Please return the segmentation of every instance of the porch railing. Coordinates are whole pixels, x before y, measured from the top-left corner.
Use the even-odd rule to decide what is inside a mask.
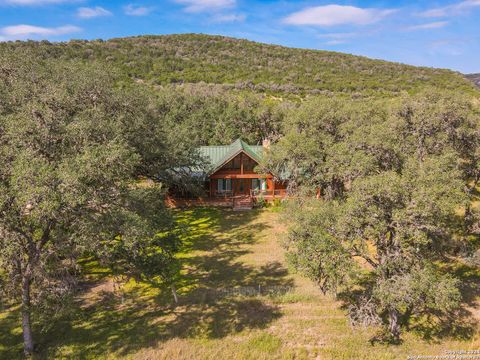
[[[251,189],[250,192],[250,196],[253,197],[285,197],[286,195],[286,189],[267,190],[255,189],[256,190]],[[230,198],[234,196],[234,195],[232,190],[217,190],[213,195],[217,198]],[[239,195],[241,194],[236,194]]]
[[[228,198],[233,196],[233,191],[231,190],[216,190],[214,196],[220,198]]]
[[[272,196],[279,197],[285,197],[286,195],[286,191],[285,189],[267,190],[255,189],[250,192],[252,197],[258,197],[262,196],[267,197],[274,197]]]

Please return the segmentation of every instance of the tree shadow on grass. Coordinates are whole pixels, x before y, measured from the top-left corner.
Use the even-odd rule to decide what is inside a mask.
[[[178,217],[187,227],[182,261],[185,269],[179,289],[180,303],[173,307],[170,290],[165,288],[156,297],[140,296],[135,291],[126,294],[124,302],[110,293],[105,293],[102,300],[75,308],[70,316],[56,323],[45,337],[42,345],[44,357],[56,357],[56,346],[62,346],[61,354],[66,351],[74,357],[94,358],[115,352],[121,355],[127,355],[148,347],[153,347],[171,338],[199,338],[216,339],[247,329],[264,328],[272,321],[281,316],[280,310],[263,296],[256,296],[218,292],[219,289],[290,287],[294,284],[287,276],[287,271],[279,262],[271,262],[259,267],[246,264],[238,259],[250,252],[249,247],[259,240],[258,233],[269,229],[269,224],[257,220],[258,211],[238,212],[214,209],[192,209],[187,213],[179,212]],[[204,296],[205,292],[214,296]]]
[[[72,358],[98,358],[115,352],[120,355],[127,355],[146,348],[155,347],[160,343],[169,339],[176,338],[217,339],[247,329],[264,328],[273,320],[279,317],[280,313],[277,307],[266,303],[260,299],[253,298],[227,299],[206,304],[193,304],[160,308],[146,303],[130,304],[126,306],[119,306],[119,299],[111,299],[103,303],[87,309],[79,310],[72,318],[57,322],[41,345],[41,358],[54,358],[66,354]],[[60,354],[55,347],[60,345],[63,349]]]
[[[259,234],[270,228],[269,224],[265,222],[253,222],[258,216],[258,211],[238,212],[225,210],[215,215],[216,221],[209,220],[209,231],[202,231],[195,227],[193,231],[195,239],[188,248],[193,255],[183,259],[184,268],[187,274],[182,285],[185,290],[182,295],[195,297],[195,289],[208,289],[231,288],[238,286],[293,286],[292,280],[286,278],[288,271],[279,262],[270,262],[258,268],[239,261],[240,257],[248,254],[252,251],[248,246],[257,243]],[[205,222],[205,213],[212,210],[199,210],[203,222],[195,222],[196,226]]]
[[[440,343],[445,339],[453,339],[463,341],[471,340],[475,334],[477,327],[477,323],[471,316],[471,312],[464,308],[460,308],[448,315],[442,314],[436,314],[432,313],[426,314],[419,318],[415,319],[412,326],[410,326],[410,330],[422,337],[422,339],[431,343]]]
[[[20,320],[20,312],[19,307],[13,306],[0,306],[0,359],[10,359],[21,358],[22,350],[22,335],[19,329],[20,325],[19,318]]]
[[[454,268],[449,266],[447,270],[458,278],[461,282],[460,292],[462,297],[460,307],[447,314],[433,310],[414,315],[410,317],[403,315],[399,318],[402,326],[402,332],[413,332],[424,340],[430,343],[440,343],[447,339],[452,339],[462,341],[466,341],[471,340],[478,330],[478,321],[479,315],[473,316],[474,311],[480,312],[479,307],[478,299],[480,295],[480,285],[479,270],[466,265],[460,265],[457,261]],[[371,289],[374,285],[374,280],[371,273],[365,273],[358,280],[358,286],[355,290],[351,290],[337,294],[338,298],[342,301],[342,309],[348,311],[352,304],[360,305],[365,297],[365,289]],[[378,334],[369,340],[371,344],[379,343],[397,344],[383,328],[379,328]]]
[[[461,281],[460,291],[462,298],[461,307],[457,309],[449,314],[439,314],[433,313],[427,314],[413,322],[411,329],[427,341],[437,343],[446,338],[451,338],[464,341],[472,339],[478,329],[478,322],[480,309],[478,300],[480,296],[480,270],[475,265],[468,265],[455,261],[447,266],[448,271]],[[476,317],[474,313],[477,313]]]
[[[173,337],[186,338],[206,338],[211,339],[222,338],[230,334],[236,333],[246,329],[253,329],[264,328],[273,320],[281,316],[279,309],[273,305],[265,303],[262,299],[258,298],[225,298],[217,301],[200,304],[191,304],[181,307],[175,309],[176,319],[169,324],[167,338]]]

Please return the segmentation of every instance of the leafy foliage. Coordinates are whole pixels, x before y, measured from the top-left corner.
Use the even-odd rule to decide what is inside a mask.
[[[148,239],[156,239],[158,233],[171,231],[171,222],[166,221],[162,185],[167,185],[172,177],[168,171],[172,164],[185,165],[194,160],[186,154],[194,150],[184,142],[181,153],[170,151],[169,147],[179,139],[161,128],[163,124],[154,119],[146,108],[137,105],[149,103],[149,95],[117,88],[116,79],[103,68],[87,66],[78,62],[40,61],[31,57],[20,58],[15,54],[7,53],[2,56],[0,76],[0,147],[0,229],[0,273],[6,286],[2,295],[21,303],[23,332],[26,355],[34,351],[31,317],[33,312],[47,317],[54,304],[53,312],[58,312],[75,289],[78,272],[76,261],[85,252],[98,250],[101,241],[118,238],[124,242],[123,260],[130,261],[128,271],[136,270],[150,277],[153,265],[163,267],[155,272],[170,280],[174,266],[172,259],[176,244],[174,233],[162,240],[162,251],[152,255],[149,249],[158,244],[159,239],[146,249]],[[152,188],[136,186],[138,176],[148,177],[162,182]],[[125,253],[133,250],[134,258]],[[148,138],[154,142],[140,141]]]
[[[174,136],[191,140],[187,143],[193,143],[199,145],[209,145],[228,144],[239,138],[253,144],[260,143],[265,138],[277,138],[281,130],[285,109],[290,105],[268,100],[261,96],[251,93],[245,93],[233,92],[213,86],[202,85],[200,86],[186,86],[182,88],[166,87],[157,91],[157,97],[154,110],[157,118],[163,120],[167,129],[175,132]],[[182,146],[181,142],[176,146]]]
[[[175,256],[179,249],[180,243],[178,230],[171,213],[164,205],[164,191],[156,185],[151,185],[146,188],[136,188],[129,191],[127,205],[107,215],[112,219],[103,223],[108,223],[111,230],[111,235],[105,239],[98,241],[94,253],[101,263],[109,267],[116,278],[132,278],[136,280],[150,283],[157,286],[164,284],[170,285],[174,283],[179,271],[179,264]]]
[[[265,166],[270,166],[280,174],[288,174],[299,192],[320,189],[321,201],[299,199],[289,212],[294,220],[289,235],[290,260],[295,267],[317,282],[324,291],[343,291],[349,304],[352,322],[364,324],[382,322],[388,326],[388,330],[394,341],[398,341],[401,325],[407,324],[412,315],[427,311],[446,312],[453,310],[460,298],[456,280],[436,269],[435,261],[446,259],[463,233],[465,217],[459,215],[459,209],[466,208],[471,201],[470,182],[478,167],[475,155],[478,151],[478,113],[469,98],[430,91],[420,96],[408,97],[387,104],[372,103],[359,105],[354,103],[318,100],[302,105],[300,110],[290,115],[287,134],[269,154]]]

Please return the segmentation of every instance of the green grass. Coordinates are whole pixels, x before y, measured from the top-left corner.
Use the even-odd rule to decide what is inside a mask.
[[[282,342],[279,338],[270,334],[266,333],[260,333],[260,334],[251,338],[246,342],[245,346],[247,351],[252,348],[266,353],[273,353],[280,350]]]
[[[18,307],[13,306],[13,307],[0,308],[0,359],[13,359],[22,353],[22,345],[21,328],[19,320],[19,312]]]
[[[352,329],[339,302],[322,294],[312,283],[288,270],[278,238],[285,228],[279,221],[280,215],[271,209],[242,212],[205,208],[176,211],[177,222],[184,228],[182,251],[179,255],[183,265],[178,285],[181,303],[175,306],[169,289],[153,288],[149,285],[130,282],[124,286],[124,300],[112,294],[109,273],[89,258],[82,263],[87,283],[67,316],[55,320],[43,331],[37,327],[36,334],[41,358],[78,359],[231,359],[392,359],[405,358],[409,355],[440,355],[445,350],[480,348],[479,332],[473,327],[468,331],[447,334],[439,331],[440,324],[433,322],[418,322],[416,329],[404,334],[404,342],[399,346],[370,345],[369,340],[378,329]],[[21,358],[21,337],[18,308],[3,308],[0,314],[0,360]],[[478,271],[459,265],[453,270],[472,284],[478,283]],[[470,306],[464,309],[472,320],[477,318],[475,305],[478,299],[477,293],[471,293]]]

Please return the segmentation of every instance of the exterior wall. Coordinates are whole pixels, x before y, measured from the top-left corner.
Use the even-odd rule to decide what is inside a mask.
[[[252,159],[247,155],[243,153],[240,153],[228,162],[220,169],[215,173],[222,174],[255,174],[254,169],[258,165],[256,161]]]
[[[252,187],[252,179],[266,179],[266,191],[261,194],[266,198],[278,196],[279,197],[285,196],[286,183],[275,181],[271,174],[258,174],[253,170],[257,164],[254,160],[244,153],[241,153],[235,157],[214,173],[209,176],[209,185],[206,184],[206,196],[210,198],[228,197],[232,195],[250,195]],[[232,179],[232,192],[228,193],[218,193],[218,179]],[[242,186],[240,186],[240,182],[242,182]]]
[[[235,199],[239,199],[238,195],[250,196],[254,202],[257,198],[261,197],[268,201],[278,198],[282,198],[286,196],[286,183],[275,181],[271,174],[258,174],[253,169],[258,165],[256,161],[251,158],[245,153],[242,152],[236,156],[214,173],[210,175],[209,180],[205,182],[204,191],[204,196],[199,197],[193,194],[186,194],[178,190],[173,189],[170,193],[170,205],[177,206],[182,202],[186,204],[194,203],[199,204],[211,204],[219,202],[223,204],[231,204],[235,202]],[[218,191],[218,179],[232,179],[232,191]],[[266,179],[266,190],[265,188],[252,191],[252,179]]]
[[[213,197],[215,193],[217,190],[217,182],[213,180],[210,180],[210,191],[208,195],[209,197]]]
[[[255,174],[254,168],[259,164],[244,153],[240,153],[228,162],[219,169],[214,173],[218,175],[249,174]]]
[[[287,184],[284,182],[274,181],[274,180],[271,174],[266,175],[260,174],[256,174],[252,177],[242,177],[234,175],[228,176],[223,177],[232,179],[232,193],[227,194],[227,196],[236,195],[249,195],[252,188],[252,178],[256,178],[260,179],[262,178],[266,179],[266,188],[261,195],[265,197],[275,196],[278,197],[282,197],[286,196],[286,192]],[[223,195],[217,193],[217,180],[222,177],[215,178],[211,178],[210,180],[209,193],[206,195],[213,198],[220,196],[221,198]],[[241,191],[240,182],[243,182],[243,191]]]
[[[272,179],[267,179],[267,190],[273,190],[274,188],[274,180]]]
[[[267,190],[286,190],[287,188],[287,186],[286,182],[278,181],[276,181],[272,178],[267,178]]]
[[[275,181],[275,189],[282,190],[286,190],[288,185],[287,182],[283,181]]]

